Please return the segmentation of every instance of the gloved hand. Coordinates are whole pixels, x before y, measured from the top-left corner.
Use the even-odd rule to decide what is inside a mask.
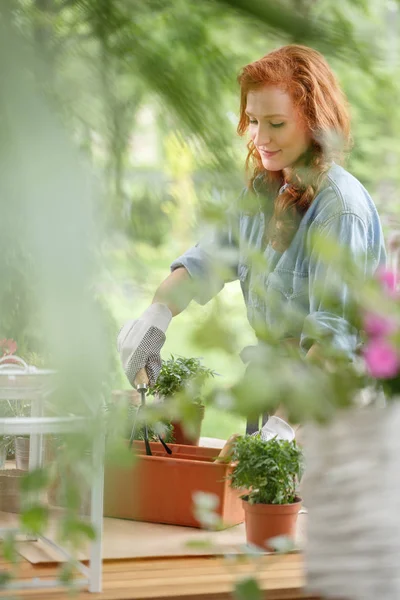
[[[122,328],[118,336],[117,343],[117,347],[125,373],[132,386],[134,386],[137,374],[141,368],[145,368],[148,376],[150,385],[154,385],[161,369],[161,362],[160,351],[166,339],[165,333],[172,318],[172,314],[169,308],[164,304],[156,303],[150,306],[138,319],[128,321]]]
[[[287,422],[280,418],[276,416],[270,416],[269,418],[260,431],[261,437],[265,442],[275,437],[282,440],[292,441],[295,437],[295,432],[291,426]]]

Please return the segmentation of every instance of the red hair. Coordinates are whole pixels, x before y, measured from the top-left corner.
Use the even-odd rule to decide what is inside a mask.
[[[240,118],[237,130],[240,136],[248,130],[249,119],[245,112],[248,92],[267,85],[276,86],[288,93],[305,122],[312,140],[309,152],[301,158],[298,164],[285,171],[286,179],[282,172],[269,172],[264,169],[260,156],[252,140],[248,144],[248,155],[246,161],[246,168],[250,175],[249,187],[257,176],[262,176],[269,194],[277,195],[274,204],[274,214],[268,229],[268,239],[276,250],[283,251],[289,246],[301,219],[315,197],[332,160],[341,161],[344,153],[350,146],[350,120],[346,98],[335,76],[323,56],[317,51],[305,46],[297,45],[287,45],[244,67],[238,77],[241,90]],[[291,185],[279,196],[278,191],[285,179]]]

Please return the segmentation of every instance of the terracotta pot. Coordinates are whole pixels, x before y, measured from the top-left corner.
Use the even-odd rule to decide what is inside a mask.
[[[201,432],[202,422],[204,418],[205,409],[204,405],[194,404],[195,409],[196,411],[194,424],[194,430],[191,436],[186,430],[184,424],[179,421],[173,421],[171,422],[173,429],[174,443],[179,444],[191,446],[198,446],[200,438]]]
[[[30,437],[15,437],[15,450],[16,468],[22,470],[29,470],[30,443]]]
[[[4,357],[3,356],[2,364],[15,364],[20,365],[21,363],[20,359],[17,357],[13,357],[11,354],[10,356]]]
[[[195,491],[215,495],[217,503],[215,510],[226,527],[243,522],[244,514],[239,490],[231,489],[228,477],[232,471],[232,465],[214,462],[221,449],[168,444],[172,451],[172,455],[168,455],[158,442],[151,443],[152,456],[145,456],[143,442],[136,441],[133,446],[137,458],[131,466],[125,467],[106,463],[104,494],[104,516],[153,522],[196,527],[202,527],[196,515],[194,497]]]
[[[245,513],[245,521],[247,542],[251,544],[267,550],[272,551],[272,547],[267,544],[269,539],[279,536],[286,536],[294,539],[297,519],[301,506],[301,498],[294,503],[281,505],[265,504],[250,504],[247,500],[243,499],[243,506]]]

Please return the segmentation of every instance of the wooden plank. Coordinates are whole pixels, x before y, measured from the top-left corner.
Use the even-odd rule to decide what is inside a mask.
[[[94,597],[97,600],[232,600],[232,589],[227,590],[223,589],[210,589],[202,588],[195,591],[173,593],[170,595],[166,595],[161,591],[160,595],[156,595],[150,590],[145,590],[142,595],[138,596],[129,589],[120,590],[117,595],[114,593],[101,593],[94,596],[86,592],[79,593],[73,595],[74,600],[89,600]],[[314,596],[311,596],[301,590],[289,590],[281,589],[279,590],[263,590],[263,598],[266,600],[320,600]],[[61,600],[65,597],[65,593],[61,592],[37,592],[29,595],[30,600]],[[27,597],[25,593],[17,595],[21,597]]]
[[[174,600],[224,600],[232,597],[232,590],[236,582],[246,576],[256,576],[262,589],[269,593],[265,597],[269,600],[311,600],[310,596],[302,591],[303,581],[303,558],[298,553],[289,555],[263,556],[244,562],[235,562],[221,558],[192,557],[183,559],[170,558],[166,559],[127,560],[105,561],[103,577],[104,591],[92,597],[86,590],[73,595],[76,600]],[[46,579],[57,577],[58,569],[56,565],[33,565],[23,562],[21,566],[21,578],[42,577]],[[65,596],[65,592],[56,589],[48,590],[40,589],[17,592],[18,597],[36,600],[59,600]],[[10,592],[2,592],[0,597],[9,596]]]
[[[162,559],[145,559],[143,560],[131,559],[108,561],[103,562],[103,574],[110,573],[127,571],[144,573],[146,571],[150,571],[154,573],[164,570],[195,569],[201,569],[205,568],[213,570],[220,568],[232,568],[239,569],[246,568],[246,565],[268,566],[274,564],[274,570],[277,571],[303,568],[303,560],[300,554],[292,554],[283,556],[261,556],[257,558],[243,555],[238,559],[226,559],[218,557],[213,558],[193,557],[185,559],[176,559],[172,557],[166,560]],[[34,576],[39,576],[49,574],[54,575],[59,571],[61,566],[53,563],[45,564],[32,564],[24,560],[19,562],[17,567],[18,571],[22,577],[30,577],[34,571]],[[3,563],[0,568],[6,570],[10,569],[9,563]]]
[[[291,566],[288,568],[278,565],[260,565],[248,563],[243,565],[225,565],[221,566],[213,565],[198,565],[193,568],[189,565],[178,569],[161,569],[155,570],[147,569],[142,572],[136,570],[120,569],[114,571],[110,571],[104,574],[104,578],[108,581],[121,580],[140,581],[144,579],[145,573],[155,582],[159,579],[177,577],[184,573],[190,572],[192,576],[206,576],[211,577],[216,573],[233,573],[239,576],[258,574],[262,572],[267,574],[271,578],[285,578],[287,581],[295,577],[298,578],[302,576],[302,571],[301,566]],[[17,570],[14,576],[17,578],[27,580],[33,577],[38,577],[45,580],[57,578],[60,572],[60,569],[40,567],[42,568]]]
[[[222,565],[229,561],[234,560],[234,558],[227,558],[213,555],[215,556],[201,556],[157,558],[147,557],[143,558],[121,559],[106,560],[102,563],[104,571],[113,570],[116,565],[129,565],[130,569],[136,565],[141,569],[146,569],[146,564],[152,569],[159,565],[161,568],[178,566],[177,567],[190,565],[215,563],[217,565]],[[303,564],[303,554],[296,552],[283,555],[262,554],[258,556],[241,554],[237,556],[236,562],[239,563],[242,561],[282,561],[286,564],[292,563]]]
[[[200,586],[213,586],[224,585],[227,589],[231,589],[234,584],[244,577],[256,577],[262,587],[269,589],[278,589],[282,588],[291,589],[302,587],[303,579],[301,572],[289,578],[284,572],[277,574],[267,571],[259,571],[252,569],[244,573],[219,571],[212,573],[205,571],[201,574],[197,573],[193,573],[188,570],[179,572],[165,573],[158,577],[152,577],[150,572],[147,577],[134,577],[129,573],[114,574],[114,578],[105,577],[103,581],[103,588],[105,592],[127,588],[136,593],[136,597],[140,597],[140,593],[144,590],[150,590],[158,594],[161,592],[167,595],[171,595],[171,591],[191,588],[193,593]],[[50,579],[47,575],[43,580]]]
[[[240,578],[234,576],[230,577],[208,578],[192,581],[189,575],[185,581],[165,581],[161,584],[154,585],[154,582],[144,580],[141,585],[134,585],[131,581],[126,581],[119,585],[114,581],[110,587],[106,579],[104,592],[95,597],[99,600],[119,600],[127,598],[134,600],[140,600],[160,598],[164,599],[196,596],[200,595],[205,598],[216,593],[230,594],[234,585]],[[289,590],[293,598],[300,597],[301,586],[297,586],[290,590],[286,583],[281,580],[277,582],[263,581],[262,578],[257,578],[262,589],[267,590],[275,597],[287,597]],[[49,593],[43,590],[27,590],[17,595],[23,597],[48,599]],[[76,600],[88,600],[87,591],[76,595]],[[51,598],[61,597],[61,593],[53,591]]]
[[[131,573],[138,573],[142,574],[148,571],[155,575],[166,570],[171,571],[187,570],[196,571],[199,569],[204,569],[211,571],[218,569],[226,569],[245,570],[250,567],[267,569],[272,568],[277,572],[284,571],[286,573],[292,570],[303,570],[303,559],[297,555],[294,560],[287,556],[278,556],[270,558],[250,559],[237,561],[204,559],[194,562],[180,561],[176,563],[172,560],[168,562],[162,562],[153,561],[147,564],[131,563],[104,565],[103,574],[117,573],[128,570]]]
[[[185,595],[180,595],[168,596],[163,595],[157,596],[133,596],[131,591],[128,589],[119,593],[118,596],[110,595],[96,594],[96,600],[232,600],[233,596],[232,590],[228,592],[224,591],[221,592],[215,591],[209,593],[203,591],[199,594],[190,593]],[[264,590],[261,596],[266,600],[322,600],[318,598],[296,590],[295,591],[279,590],[276,591]],[[30,600],[65,600],[67,592],[60,592],[53,593],[45,592],[30,596]],[[87,592],[78,595],[74,593],[72,597],[75,600],[90,600],[95,597]],[[24,595],[18,593],[18,597],[27,597]]]
[[[243,578],[240,575],[235,573],[217,572],[213,574],[197,575],[186,571],[187,574],[176,573],[155,579],[151,577],[147,578],[135,579],[129,578],[110,580],[107,577],[104,581],[104,590],[123,588],[129,583],[129,587],[133,590],[138,590],[146,588],[159,588],[161,589],[192,586],[192,589],[205,584],[223,584],[227,586],[231,586],[237,581]],[[269,589],[276,589],[284,587],[288,589],[303,586],[303,576],[299,576],[289,578],[283,574],[275,579],[271,577],[270,572],[256,572],[251,575],[257,576],[257,580]]]
[[[149,571],[149,576],[154,583],[159,580],[181,578],[183,573],[190,571],[190,575],[192,579],[200,577],[206,577],[211,578],[222,573],[229,575],[231,574],[238,577],[249,576],[264,576],[269,578],[282,580],[284,577],[286,581],[293,579],[300,579],[303,574],[301,569],[290,572],[284,570],[276,571],[273,568],[269,569],[262,569],[250,565],[246,568],[238,569],[233,568],[229,569],[224,568],[213,571],[206,567],[193,570],[187,569],[170,573],[162,573],[157,576]],[[133,582],[136,581],[139,583],[145,578],[139,574],[134,574],[126,572],[115,572],[107,574],[106,581],[111,582],[118,580],[122,582],[128,579]]]

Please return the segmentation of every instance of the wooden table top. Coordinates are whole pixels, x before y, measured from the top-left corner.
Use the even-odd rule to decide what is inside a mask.
[[[192,557],[161,559],[137,559],[105,561],[103,567],[103,593],[91,595],[87,590],[73,595],[75,600],[142,600],[148,599],[156,600],[224,600],[230,598],[236,582],[249,577],[256,577],[267,600],[316,600],[304,592],[303,560],[301,554],[270,555],[253,558],[241,557],[240,560],[217,557]],[[37,577],[45,579],[52,579],[57,576],[58,569],[57,565],[33,565],[24,560],[19,563],[16,575],[22,579]],[[34,600],[58,600],[67,596],[62,589],[43,589],[29,590],[13,593],[14,597],[30,598]],[[0,561],[1,570],[8,569],[5,561]],[[11,596],[9,592],[0,592],[0,597]]]

